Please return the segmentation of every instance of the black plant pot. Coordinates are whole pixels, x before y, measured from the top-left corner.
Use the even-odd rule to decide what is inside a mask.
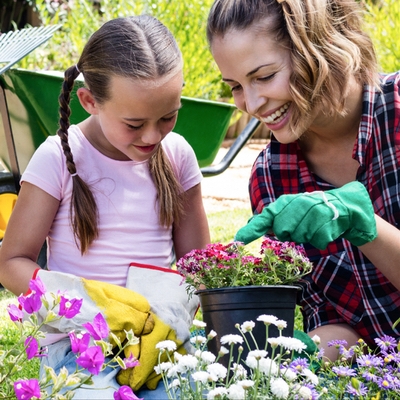
[[[204,321],[207,325],[206,330],[207,335],[212,329],[217,333],[217,337],[208,342],[208,350],[217,355],[220,349],[220,337],[229,334],[240,334],[235,325],[251,320],[255,322],[253,333],[260,349],[264,349],[266,344],[266,328],[262,322],[257,321],[257,317],[264,314],[275,316],[279,319],[287,322],[287,327],[283,329],[282,335],[292,337],[294,332],[294,327],[296,300],[300,288],[296,286],[247,286],[243,287],[234,287],[200,290],[195,293],[199,296]],[[269,338],[279,336],[279,329],[272,324],[268,331]],[[241,358],[244,362],[249,350],[244,343]],[[219,362],[228,367],[229,357],[225,355]],[[233,358],[236,363],[238,353],[237,344],[234,349]],[[249,340],[251,350],[255,349],[253,342]],[[271,349],[268,344],[267,349],[270,357]],[[245,335],[250,338],[249,334]]]

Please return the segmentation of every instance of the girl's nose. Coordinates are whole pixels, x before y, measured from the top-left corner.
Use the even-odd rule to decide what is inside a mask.
[[[162,138],[162,133],[159,128],[158,126],[149,126],[145,131],[141,137],[142,142],[147,145],[152,145],[156,144],[160,142]]]

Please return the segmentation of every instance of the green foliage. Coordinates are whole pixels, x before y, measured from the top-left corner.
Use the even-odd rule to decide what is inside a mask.
[[[11,400],[15,398],[13,395],[14,391],[9,381],[2,378],[12,369],[12,373],[15,380],[29,378],[33,378],[38,376],[39,366],[40,361],[37,357],[30,360],[25,360],[24,365],[19,365],[16,361],[24,351],[24,346],[22,341],[20,341],[20,333],[16,325],[10,320],[7,310],[7,306],[10,304],[18,304],[15,296],[7,290],[0,290],[0,368],[0,398],[6,393],[11,396]],[[12,349],[15,348],[11,355],[8,353],[7,358],[5,352]]]
[[[367,32],[371,35],[376,51],[381,71],[388,73],[400,70],[400,48],[399,37],[400,15],[400,4],[399,0],[380,0],[366,4],[367,13],[366,14]]]
[[[64,1],[56,8],[52,8],[49,1],[37,2],[37,9],[43,24],[47,25],[62,24],[61,28],[46,45],[41,47],[21,61],[19,66],[28,69],[56,70],[63,71],[78,61],[79,56],[90,35],[95,31],[105,22],[114,18],[141,14],[145,13],[155,16],[169,28],[175,37],[183,53],[185,85],[183,92],[185,96],[216,100],[221,96],[222,86],[219,72],[215,66],[207,44],[205,30],[207,16],[212,0],[197,0],[193,2],[170,0],[139,0],[135,1],[101,0],[101,7],[96,8],[90,0],[70,1]]]

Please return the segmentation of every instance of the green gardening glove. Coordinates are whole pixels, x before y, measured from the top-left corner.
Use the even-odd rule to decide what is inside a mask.
[[[290,195],[282,195],[276,201],[265,207],[261,213],[249,220],[248,224],[240,229],[235,236],[235,240],[247,244],[272,231],[280,241],[292,241],[298,243],[309,243],[319,249],[325,249],[329,243],[340,237],[347,239],[356,246],[360,246],[375,239],[377,235],[375,218],[373,207],[366,188],[360,182],[354,181],[339,188],[323,192],[319,191]]]

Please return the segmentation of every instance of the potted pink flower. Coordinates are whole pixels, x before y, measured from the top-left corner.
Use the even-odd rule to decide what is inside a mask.
[[[177,269],[184,277],[189,295],[194,293],[199,296],[204,320],[207,325],[207,333],[213,330],[221,335],[227,335],[235,331],[235,325],[253,319],[262,314],[273,315],[286,322],[282,334],[286,336],[292,336],[294,331],[294,321],[297,296],[301,286],[296,284],[307,274],[311,272],[312,266],[302,247],[289,242],[282,242],[266,238],[261,244],[259,255],[255,256],[249,253],[243,243],[235,242],[226,244],[216,243],[210,244],[204,249],[197,249],[188,253],[177,262]],[[258,330],[253,332],[262,348],[266,344],[265,331],[262,327]],[[211,351],[216,353],[221,346],[217,340],[210,343]],[[279,334],[271,329],[272,336]]]

